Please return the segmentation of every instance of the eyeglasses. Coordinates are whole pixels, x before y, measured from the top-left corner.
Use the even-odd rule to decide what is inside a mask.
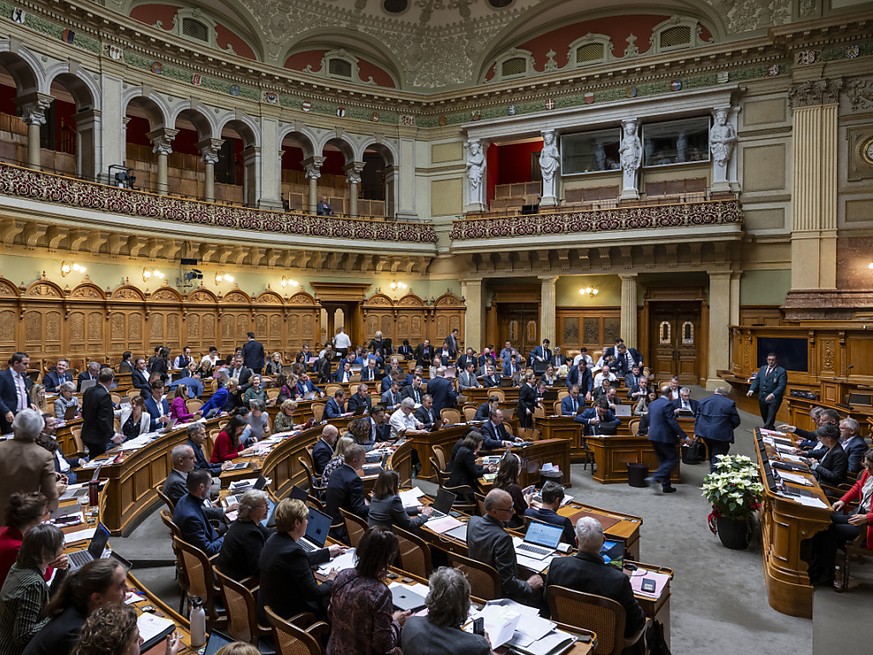
[[[510,506],[509,508],[493,508],[496,510],[510,513],[514,513],[514,506]]]

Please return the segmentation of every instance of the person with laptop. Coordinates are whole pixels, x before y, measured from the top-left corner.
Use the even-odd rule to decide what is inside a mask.
[[[326,402],[324,409],[324,415],[325,419],[337,419],[342,417],[345,412],[345,397],[346,393],[344,389],[339,389],[334,392],[334,396]]]
[[[153,431],[152,427],[153,421],[152,417],[145,408],[145,402],[142,396],[136,396],[130,399],[130,403],[115,412],[119,417],[120,433],[112,438],[112,444],[115,445],[134,439],[139,436]]]
[[[372,409],[372,401],[369,394],[369,388],[364,382],[360,383],[356,392],[349,397],[346,408],[348,412],[355,414],[369,413]]]
[[[170,420],[170,409],[169,404],[164,398],[164,384],[163,380],[158,379],[151,382],[151,395],[145,399],[145,407],[151,417],[151,431],[154,431],[161,427],[165,426]]]
[[[316,580],[310,567],[326,562],[346,551],[345,547],[336,545],[307,552],[299,543],[306,533],[309,517],[309,509],[300,499],[285,498],[279,502],[274,511],[276,530],[265,542],[258,561],[260,572],[260,589],[258,595],[258,619],[264,625],[269,625],[264,608],[268,606],[277,614],[286,619],[302,612],[312,612],[319,619],[326,619],[327,602],[332,586],[333,575],[320,585]]]
[[[595,401],[594,406],[586,409],[575,417],[575,422],[580,423],[584,425],[586,435],[591,435],[616,434],[617,427],[621,424],[620,418],[616,417],[610,408],[607,398],[605,397]]]
[[[76,384],[69,381],[63,383],[59,386],[57,398],[54,401],[54,414],[56,418],[63,420],[69,420],[75,417],[79,409],[79,403],[77,398],[74,394],[76,390]]]
[[[543,577],[536,573],[524,581],[517,576],[517,560],[512,537],[505,529],[505,524],[509,522],[514,513],[514,504],[510,494],[500,489],[492,489],[485,497],[485,516],[475,516],[470,519],[467,530],[467,545],[469,557],[493,567],[498,573],[501,580],[501,595],[526,605],[540,607],[542,603]]]
[[[503,410],[498,408],[490,410],[488,420],[482,425],[481,432],[484,438],[482,448],[485,450],[496,450],[502,448],[509,447],[513,444],[514,440],[505,427]]]
[[[237,509],[237,519],[230,524],[217,558],[215,564],[220,571],[235,581],[241,582],[247,578],[258,579],[260,571],[259,566],[260,555],[266,541],[271,535],[273,531],[261,524],[268,518],[269,508],[268,496],[265,491],[258,489],[250,489],[243,494]]]
[[[415,401],[411,398],[405,398],[400,403],[399,407],[393,412],[389,421],[390,429],[390,438],[392,441],[404,436],[427,433],[424,428],[424,424],[417,420],[414,415],[415,407]]]
[[[218,553],[222,546],[224,537],[220,536],[207,517],[205,511],[204,502],[207,498],[212,485],[212,477],[206,470],[191,470],[187,476],[186,485],[188,493],[177,502],[173,516],[173,521],[179,528],[185,541],[204,551],[210,557]]]
[[[390,528],[396,525],[405,530],[414,531],[428,520],[432,513],[430,508],[421,506],[410,508],[405,508],[399,494],[399,476],[397,472],[392,470],[381,470],[374,485],[368,516],[368,524],[372,526],[379,525]]]
[[[540,495],[541,499],[538,507],[529,506],[525,511],[524,515],[534,520],[562,527],[563,529],[562,541],[572,546],[576,546],[576,538],[573,525],[568,517],[562,516],[557,513],[561,506],[565,495],[563,486],[553,481],[548,481],[543,485]]]
[[[173,502],[174,506],[178,504],[179,500],[187,494],[187,479],[190,472],[196,469],[196,456],[192,447],[187,444],[180,444],[173,447],[171,454],[171,460],[173,468],[166,479],[161,491]],[[206,500],[203,504],[207,519],[217,522],[223,529],[228,521],[222,508],[213,507],[210,501]],[[220,488],[220,482],[212,478],[212,486],[218,485],[215,492]]]
[[[625,611],[626,618],[624,635],[628,646],[632,645],[642,636],[646,621],[645,613],[634,596],[629,577],[620,570],[606,564],[600,554],[605,540],[601,524],[595,518],[586,516],[579,519],[575,527],[576,538],[578,542],[578,551],[574,556],[554,558],[550,564],[547,586],[554,585],[609,598],[621,604]]]
[[[338,526],[332,532],[336,538],[346,542],[348,537],[344,527],[340,507],[367,521],[369,508],[365,500],[363,481],[357,471],[362,470],[366,458],[366,450],[361,444],[353,444],[346,453],[344,463],[332,472],[327,483],[326,496],[326,505],[327,513],[332,517],[333,525]]]

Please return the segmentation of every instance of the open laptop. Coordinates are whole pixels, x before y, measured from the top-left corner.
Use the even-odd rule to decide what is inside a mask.
[[[226,634],[213,629],[210,632],[209,638],[202,655],[214,655],[223,647],[235,642],[235,640]]]
[[[532,520],[525,534],[523,541],[515,546],[516,551],[523,556],[534,559],[544,559],[554,554],[563,534],[563,527]]]
[[[97,384],[97,379],[91,379],[89,380],[83,380],[80,384],[79,393],[83,393]]]
[[[363,464],[362,469],[365,476],[377,475],[386,468],[387,463],[391,451],[386,449],[382,456],[381,461],[376,463]]]
[[[78,405],[72,405],[74,406],[67,407],[64,414],[64,421],[70,421],[77,418],[79,407]]]
[[[330,516],[314,508],[309,507],[309,517],[305,535],[297,542],[306,552],[312,552],[324,547],[330,528],[332,521]]]
[[[632,406],[629,404],[618,404],[615,405],[614,414],[617,417],[630,417],[632,414]]]
[[[412,590],[399,585],[390,586],[392,597],[392,602],[395,610],[416,612],[426,607],[425,598],[419,594]]]
[[[428,520],[432,520],[446,517],[449,513],[456,499],[456,494],[450,491],[441,488],[438,492],[437,496],[434,502],[431,506],[434,511]]]
[[[103,553],[109,540],[110,534],[108,530],[102,523],[98,523],[97,527],[88,547],[86,550],[82,550],[74,551],[68,554],[69,566],[69,571],[73,572],[81,568],[88,563],[102,558]]]
[[[226,506],[230,506],[240,503],[245,492],[249,490],[263,490],[267,482],[266,478],[262,475],[260,475],[252,486],[241,493],[235,494],[230,494],[224,497],[222,501]]]
[[[558,398],[558,389],[548,389],[548,388],[544,390],[542,398],[543,401],[556,401]]]
[[[160,432],[168,432],[172,430],[176,425],[178,423],[178,419],[172,416],[169,421],[165,425]]]

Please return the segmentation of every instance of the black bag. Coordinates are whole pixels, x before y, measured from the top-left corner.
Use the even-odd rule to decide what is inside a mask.
[[[646,638],[648,649],[650,655],[672,655],[664,635],[664,625],[655,619],[647,632]]]
[[[706,457],[706,447],[702,440],[697,440],[692,445],[685,447],[684,445],[681,449],[682,461],[684,464],[695,465],[705,461]]]

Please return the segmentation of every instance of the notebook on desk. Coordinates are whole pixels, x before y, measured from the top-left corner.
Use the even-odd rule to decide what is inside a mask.
[[[401,585],[391,585],[392,602],[395,610],[416,612],[426,607],[425,598],[411,589]]]
[[[625,405],[619,404],[614,406],[614,415],[617,417],[630,417],[632,414],[632,409],[631,405]]]
[[[79,408],[77,404],[66,408],[64,415],[64,421],[70,421],[77,418]]]

